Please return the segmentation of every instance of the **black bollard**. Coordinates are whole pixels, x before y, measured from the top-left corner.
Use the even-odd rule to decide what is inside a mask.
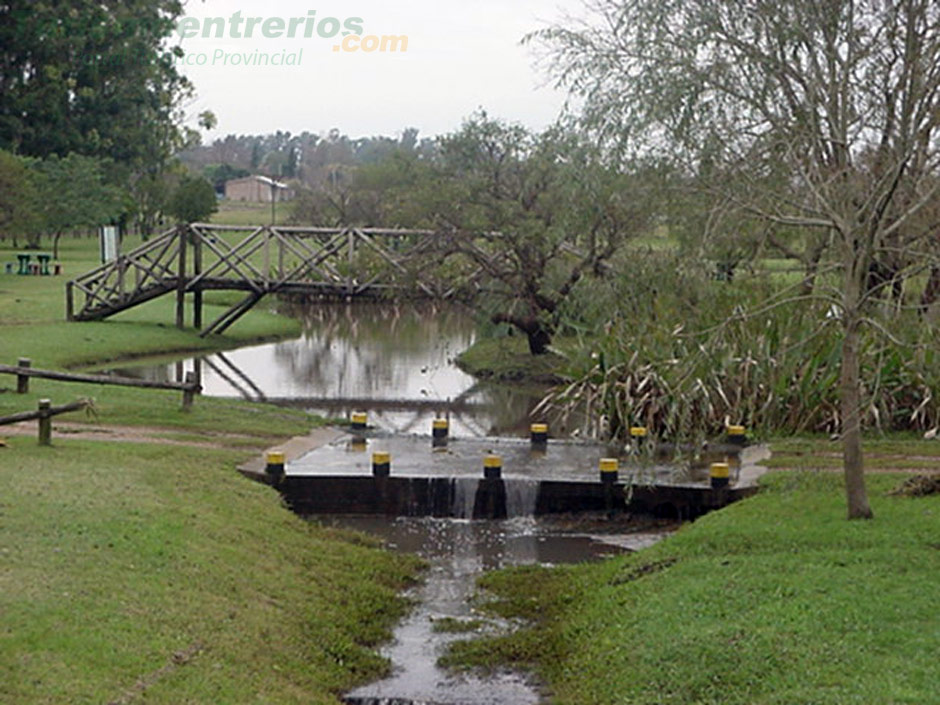
[[[497,455],[487,455],[484,459],[484,478],[488,480],[496,480],[501,479],[502,465],[502,458]]]
[[[548,425],[541,423],[531,424],[530,431],[530,438],[532,449],[545,450],[548,442]]]
[[[710,467],[710,481],[712,489],[720,489],[725,488],[729,485],[730,479],[730,467],[728,463],[712,463]]]
[[[432,423],[432,446],[436,448],[446,446],[448,442],[449,432],[449,421],[445,419],[435,419]]]
[[[390,474],[390,453],[386,452],[374,452],[372,458],[372,472],[374,477],[388,477]]]
[[[269,452],[266,457],[266,464],[265,471],[267,475],[279,478],[285,474],[285,454],[282,452]]]

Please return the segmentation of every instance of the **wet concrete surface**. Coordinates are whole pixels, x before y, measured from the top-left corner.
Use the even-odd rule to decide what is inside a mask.
[[[599,481],[599,460],[613,452],[602,443],[567,441],[551,441],[545,450],[534,449],[528,440],[511,438],[452,438],[445,448],[433,448],[430,437],[370,434],[362,438],[351,436],[335,439],[288,463],[285,471],[292,476],[349,476],[370,475],[372,471],[372,453],[377,452],[391,453],[391,474],[406,477],[483,477],[483,458],[490,454],[499,455],[503,462],[502,476],[507,479],[561,480],[593,482]],[[671,483],[706,482],[708,478],[707,463],[688,460],[668,463],[643,453],[621,459],[620,481]],[[730,453],[718,453],[715,457],[738,466],[738,457]]]
[[[537,685],[524,676],[506,672],[482,676],[445,671],[437,666],[437,661],[452,640],[469,638],[465,635],[435,631],[435,623],[446,618],[461,620],[481,618],[474,608],[477,600],[475,581],[483,572],[515,565],[534,564],[551,565],[596,560],[651,545],[666,536],[675,527],[662,523],[611,522],[600,516],[576,516],[557,518],[549,521],[523,517],[502,521],[473,521],[438,519],[388,519],[380,517],[321,516],[310,518],[326,525],[355,529],[382,537],[391,549],[416,553],[429,561],[424,583],[409,594],[416,604],[410,615],[395,630],[394,641],[382,650],[394,665],[391,677],[349,692],[346,702],[358,705],[412,705],[419,703],[458,705],[527,705],[541,702]],[[483,618],[489,630],[507,627]]]

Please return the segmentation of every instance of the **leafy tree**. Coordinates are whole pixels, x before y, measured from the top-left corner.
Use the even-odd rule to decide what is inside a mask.
[[[39,209],[39,199],[35,182],[35,175],[30,169],[28,160],[0,150],[0,233],[12,236],[14,248],[17,246],[18,236],[22,234],[33,235],[41,229],[42,219]]]
[[[554,127],[539,135],[481,114],[469,119],[460,131],[441,140],[440,157],[422,194],[431,224],[443,231],[452,233],[452,250],[465,256],[487,275],[486,303],[497,308],[490,318],[495,323],[507,323],[526,335],[532,355],[545,354],[561,322],[562,304],[585,277],[602,275],[604,265],[627,239],[647,226],[646,205],[636,181],[605,166],[599,151],[572,133]]]
[[[189,83],[175,70],[174,59],[182,50],[166,43],[183,8],[179,0],[78,0],[68,3],[39,0],[13,0],[0,4],[0,147],[37,157],[75,152],[112,159],[120,165],[135,165],[153,160],[151,141],[162,128],[175,132],[179,100],[189,91]]]
[[[181,222],[197,222],[205,220],[219,209],[215,190],[211,183],[202,177],[187,176],[182,179],[169,200],[167,212]]]
[[[715,163],[731,178],[699,185],[707,192],[730,197],[764,222],[815,232],[832,241],[833,263],[842,274],[836,297],[841,333],[841,406],[845,482],[849,518],[872,517],[866,493],[861,442],[862,395],[860,336],[863,325],[877,325],[870,302],[883,291],[884,282],[870,276],[874,267],[905,252],[910,260],[931,261],[926,246],[929,230],[909,231],[920,213],[940,195],[937,170],[940,153],[940,8],[934,0],[839,0],[835,2],[751,0],[597,0],[591,4],[599,21],[579,27],[555,27],[536,34],[548,43],[558,80],[584,98],[584,122],[623,153],[657,154],[692,175],[708,172],[701,165]]]
[[[58,258],[58,249],[60,238],[65,231],[79,228],[94,227],[116,221],[126,209],[126,194],[121,190],[107,183],[105,177],[105,166],[101,160],[73,153],[64,158],[52,155],[46,159],[32,162],[41,203],[43,228],[52,236],[54,257]]]

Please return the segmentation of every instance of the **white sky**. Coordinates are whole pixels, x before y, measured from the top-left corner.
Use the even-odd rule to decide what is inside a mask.
[[[305,17],[314,9],[317,19],[362,17],[363,35],[408,35],[407,53],[345,53],[332,51],[342,38],[303,37],[301,29],[296,37],[264,38],[257,27],[252,38],[233,38],[228,23],[223,38],[193,36],[180,42],[193,61],[203,55],[204,66],[183,66],[182,70],[196,85],[197,97],[186,109],[191,116],[209,108],[218,116],[219,125],[206,141],[221,135],[270,133],[278,130],[323,133],[334,127],[353,137],[397,134],[407,127],[415,127],[426,137],[457,130],[462,119],[482,106],[492,115],[539,129],[554,121],[566,96],[554,90],[536,64],[531,48],[518,46],[523,35],[570,14],[580,14],[581,0],[356,0],[318,2],[314,0],[188,0],[185,16],[197,19],[231,16],[237,10],[244,17],[278,18]],[[303,49],[299,66],[232,66],[221,55],[225,53],[280,55],[284,52],[295,54]]]

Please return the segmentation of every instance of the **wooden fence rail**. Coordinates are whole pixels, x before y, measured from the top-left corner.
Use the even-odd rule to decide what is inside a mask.
[[[45,446],[51,445],[52,429],[51,419],[55,416],[87,408],[92,406],[92,402],[84,398],[71,403],[59,406],[52,406],[49,399],[40,399],[38,405],[38,411],[22,412],[6,416],[0,417],[0,425],[5,425],[39,419],[38,436],[38,444]]]
[[[16,366],[0,365],[0,374],[9,374],[17,376],[17,392],[21,394],[29,392],[29,378],[34,377],[66,382],[86,383],[141,388],[171,390],[181,391],[183,395],[183,410],[189,410],[192,406],[195,394],[200,393],[201,389],[194,372],[187,372],[185,382],[164,382],[115,376],[72,373],[32,368],[29,358],[21,358]]]

